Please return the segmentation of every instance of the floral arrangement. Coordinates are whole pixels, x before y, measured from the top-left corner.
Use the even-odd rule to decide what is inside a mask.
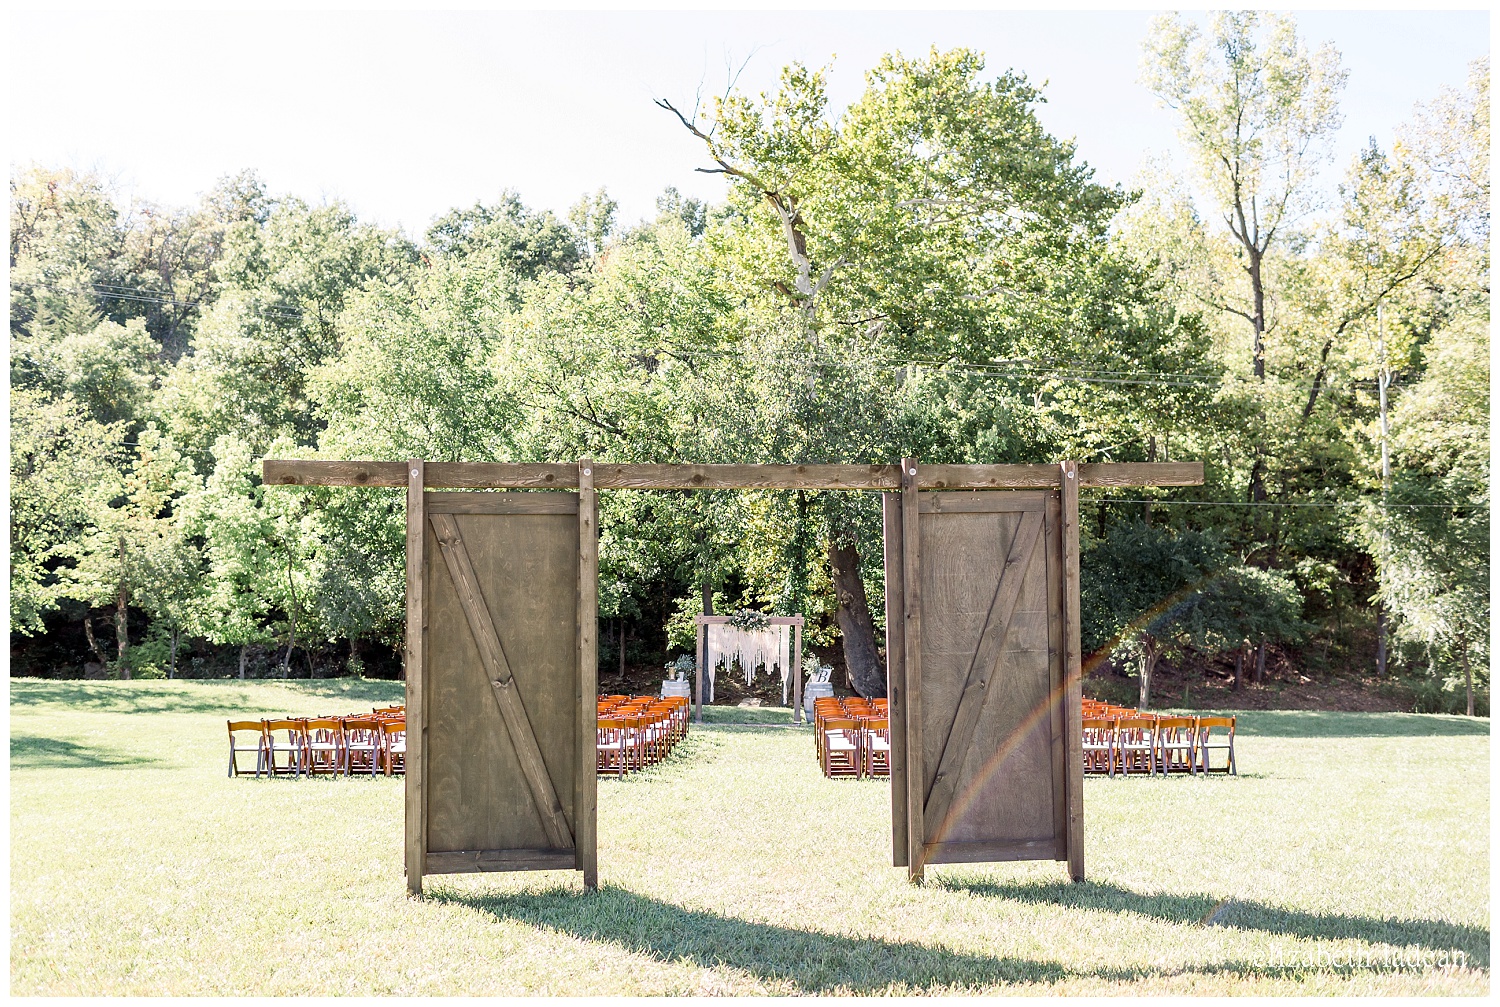
[[[728,625],[738,630],[745,631],[754,631],[766,629],[770,626],[770,617],[760,612],[749,609],[740,609],[728,618]]]
[[[668,680],[675,681],[685,680],[690,674],[696,670],[696,659],[691,655],[683,654],[665,665]]]
[[[816,656],[809,655],[804,658],[803,669],[809,683],[825,683],[830,681],[833,668],[829,665],[822,665]]]

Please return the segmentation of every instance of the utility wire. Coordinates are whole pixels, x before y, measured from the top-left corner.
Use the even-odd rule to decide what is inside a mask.
[[[1204,373],[1139,371],[1078,367],[1050,368],[1024,359],[986,362],[951,361],[917,358],[878,360],[868,364],[860,361],[830,359],[816,360],[781,357],[779,363],[793,362],[808,366],[834,366],[850,369],[868,366],[887,372],[924,368],[1007,380],[1129,386],[1214,389],[1225,384],[1250,384],[1250,379],[1232,374],[1217,375]],[[59,292],[94,293],[106,298],[179,307],[191,307],[211,302],[208,298],[186,300],[156,296],[142,288],[132,288],[111,284],[92,284],[87,288],[69,287],[36,281],[21,281],[29,285]],[[755,356],[756,350],[738,349],[705,349],[677,350],[684,356],[742,359]],[[304,311],[285,305],[264,305],[253,308],[254,312],[294,319],[303,317]],[[1341,383],[1329,378],[1319,383],[1277,384],[1282,390],[1309,391],[1315,387],[1330,389]],[[1350,378],[1347,383],[1352,387],[1375,386],[1378,379]],[[1392,381],[1386,387],[1399,387],[1400,383]]]
[[[1216,507],[1271,507],[1275,508],[1294,507],[1321,508],[1356,507],[1361,506],[1368,501],[1295,502],[1280,503],[1272,501],[1247,502],[1243,501],[1197,501],[1162,499],[1100,497],[1089,497],[1080,501],[1099,504],[1116,503]],[[1411,508],[1440,508],[1453,509],[1482,506],[1472,502],[1451,502],[1447,503],[1389,503],[1380,506]]]

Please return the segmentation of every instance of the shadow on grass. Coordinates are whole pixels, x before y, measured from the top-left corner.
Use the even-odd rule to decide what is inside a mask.
[[[285,712],[269,686],[311,699],[325,700],[340,707],[316,712],[362,712],[361,707],[402,701],[405,683],[397,681],[339,678],[311,680],[159,680],[105,681],[13,679],[10,684],[12,709],[50,707],[97,712],[132,714],[170,713],[193,714],[220,713],[248,717]]]
[[[59,739],[13,733],[10,740],[11,769],[94,768],[136,768],[156,764],[159,760],[143,754],[98,749]]]
[[[1237,717],[1237,733],[1247,736],[1294,738],[1413,737],[1438,736],[1487,736],[1490,732],[1490,719],[1438,714],[1341,712],[1335,711],[1223,711]]]
[[[1401,920],[1296,911],[1245,900],[1219,900],[1207,895],[1141,894],[1118,885],[1098,882],[1012,884],[941,876],[932,880],[937,887],[1016,902],[1053,904],[1065,907],[1135,913],[1173,923],[1194,924],[1210,920],[1217,925],[1311,939],[1352,940],[1403,947],[1416,946],[1439,952],[1457,950],[1466,953],[1470,965],[1489,966],[1490,931],[1484,927],[1455,924],[1438,920]]]
[[[470,894],[437,889],[429,896],[437,901],[463,905],[500,919],[549,928],[586,940],[608,942],[665,963],[683,961],[702,968],[729,966],[766,980],[794,984],[800,991],[872,993],[894,986],[970,988],[1000,983],[1057,982],[1068,974],[1060,965],[1042,961],[968,954],[922,944],[840,936],[741,920],[684,908],[608,885],[593,893],[566,887],[530,894]]]

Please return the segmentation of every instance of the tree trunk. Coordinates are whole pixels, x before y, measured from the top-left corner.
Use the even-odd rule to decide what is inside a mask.
[[[713,591],[711,581],[705,576],[702,586],[702,602],[703,614],[707,616],[711,616],[715,614],[713,608]]]
[[[1472,718],[1474,714],[1473,677],[1471,664],[1467,649],[1466,641],[1461,641],[1460,651],[1463,661],[1465,672],[1466,696],[1466,715]]]
[[[92,621],[93,615],[90,613],[85,616],[83,623],[86,639],[90,649],[98,659],[100,665],[107,667],[109,662],[100,645],[95,635]]]
[[[1160,655],[1154,647],[1146,646],[1140,662],[1139,708],[1144,710],[1149,708],[1152,679],[1155,667]]]
[[[289,635],[287,647],[282,659],[282,672],[281,677],[284,679],[290,679],[290,659],[295,643],[295,623],[289,627]]]
[[[131,678],[130,668],[127,657],[127,653],[129,645],[128,628],[128,594],[122,585],[117,592],[115,622],[120,677],[127,680]]]
[[[1252,324],[1254,332],[1252,352],[1254,376],[1259,380],[1263,380],[1265,376],[1264,350],[1263,339],[1265,328],[1265,294],[1262,270],[1262,253],[1254,245],[1253,240],[1247,249],[1248,257],[1247,270],[1249,274],[1252,288],[1253,308]]]
[[[864,698],[884,697],[886,693],[884,673],[876,646],[874,629],[865,589],[859,569],[859,557],[856,545],[838,546],[830,539],[828,556],[837,598],[836,616],[843,642],[843,650],[852,688]]]
[[[1233,691],[1239,691],[1242,683],[1242,677],[1245,654],[1245,648],[1242,646],[1235,651],[1235,656],[1233,686]]]
[[[1377,678],[1385,679],[1387,668],[1386,635],[1386,613],[1384,604],[1377,602],[1376,617],[1376,629],[1377,633],[1376,650],[1376,662]]]
[[[622,684],[625,680],[626,674],[626,664],[625,649],[626,633],[623,618],[617,620],[618,624],[619,646],[619,658],[618,662],[619,670],[619,677]]]
[[[246,676],[247,656],[248,644],[242,643],[239,654],[238,676],[240,680],[244,680]]]
[[[1267,642],[1263,637],[1257,645],[1255,658],[1253,682],[1258,685],[1263,684],[1266,660]]]
[[[171,634],[169,675],[168,676],[169,680],[175,678],[176,664],[180,631],[176,625],[172,626]]]

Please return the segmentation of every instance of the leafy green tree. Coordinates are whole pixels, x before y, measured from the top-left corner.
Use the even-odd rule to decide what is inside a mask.
[[[77,543],[95,529],[98,516],[119,484],[116,465],[124,453],[122,423],[100,423],[72,398],[52,399],[33,389],[12,388],[10,426],[10,609],[11,634],[34,635],[45,631],[43,617],[56,610],[59,600],[69,596]]]
[[[607,193],[602,186],[593,193],[585,195],[569,209],[569,221],[579,238],[583,253],[591,258],[602,254],[609,239],[615,229],[615,220],[618,204]]]
[[[1336,98],[1347,76],[1330,44],[1309,53],[1292,19],[1269,12],[1213,13],[1207,39],[1194,23],[1172,13],[1155,18],[1144,48],[1143,81],[1167,106],[1178,111],[1183,121],[1181,136],[1214,200],[1239,254],[1248,285],[1248,298],[1226,299],[1220,307],[1247,320],[1252,332],[1252,366],[1256,378],[1264,378],[1267,319],[1265,260],[1274,247],[1294,239],[1297,220],[1312,208],[1314,174],[1340,121]],[[1233,296],[1230,288],[1223,287],[1220,294]]]
[[[703,143],[714,168],[731,180],[730,210],[705,233],[722,284],[747,333],[735,350],[763,365],[747,378],[763,413],[745,427],[765,433],[753,457],[781,461],[885,461],[913,452],[932,462],[1023,460],[973,448],[977,440],[997,447],[1016,412],[1041,435],[1010,439],[1025,460],[1063,448],[1093,454],[1126,439],[1145,449],[1146,398],[1120,381],[1118,399],[1134,403],[1130,419],[1103,430],[1098,417],[1119,417],[1053,377],[1059,364],[1085,375],[1182,359],[1182,348],[1201,354],[1195,331],[1159,307],[1144,275],[1129,262],[1109,255],[1108,225],[1126,194],[1094,184],[1070,145],[1048,137],[1031,109],[1041,95],[1023,77],[1008,73],[986,81],[982,56],[962,48],[915,59],[887,55],[867,76],[866,92],[837,118],[828,115],[827,72],[793,64],[784,69],[778,92],[754,98],[734,92],[715,104],[707,121],[660,101]],[[832,577],[847,662],[858,690],[874,695],[883,684],[863,576],[879,525],[870,501],[819,501],[826,561]]]
[[[130,678],[129,608],[139,603],[143,593],[161,589],[160,575],[178,562],[172,555],[185,547],[172,512],[174,500],[194,490],[196,481],[190,461],[152,424],[139,433],[137,447],[126,471],[111,488],[113,499],[101,493],[96,499],[89,528],[72,546],[76,564],[70,572],[69,595],[94,607],[112,607],[117,652],[114,664],[122,678]],[[85,625],[92,640],[92,616]]]
[[[1385,501],[1371,503],[1362,527],[1367,546],[1381,561],[1380,601],[1393,613],[1396,638],[1418,646],[1450,689],[1463,681],[1468,715],[1475,714],[1475,684],[1488,688],[1490,604],[1489,579],[1489,402],[1487,318],[1470,313],[1441,330],[1424,349],[1425,373],[1421,380],[1408,389],[1392,413],[1393,443],[1392,485]]]
[[[268,623],[276,594],[267,581],[275,577],[281,566],[272,543],[274,522],[263,506],[264,489],[259,480],[255,458],[246,442],[224,435],[213,446],[214,463],[201,489],[184,502],[185,520],[190,533],[203,541],[203,553],[208,571],[207,588],[197,610],[200,619],[194,630],[215,644],[239,648],[239,678],[245,678],[249,647],[271,643],[273,639]]]
[[[1304,636],[1307,626],[1301,619],[1302,597],[1294,582],[1286,574],[1245,566],[1238,566],[1223,570],[1203,584],[1175,618],[1171,630],[1180,643],[1210,656],[1230,652],[1235,660],[1234,689],[1241,688],[1245,660],[1253,649],[1262,643],[1296,642]]]
[[[533,280],[544,273],[567,274],[576,268],[580,260],[578,238],[549,211],[534,211],[525,206],[516,192],[507,190],[493,207],[477,203],[472,208],[451,211],[434,222],[426,233],[427,248],[441,256],[463,259],[483,252],[524,280]]]
[[[1100,659],[1116,652],[1135,661],[1139,682],[1139,707],[1149,709],[1153,674],[1160,659],[1174,646],[1176,624],[1201,588],[1228,560],[1223,548],[1212,533],[1190,530],[1176,532],[1163,527],[1136,522],[1112,526],[1106,537],[1082,556],[1080,593],[1084,651]]]
[[[302,446],[316,443],[320,423],[306,386],[312,371],[335,357],[339,348],[337,321],[347,299],[370,282],[399,282],[410,276],[417,255],[411,244],[393,233],[359,223],[347,207],[337,204],[313,207],[289,198],[276,204],[263,223],[252,217],[230,226],[216,271],[219,281],[218,295],[198,326],[191,354],[181,361],[163,383],[158,408],[172,437],[205,467],[216,439],[227,434],[243,437],[262,450],[275,438],[286,435]]]

